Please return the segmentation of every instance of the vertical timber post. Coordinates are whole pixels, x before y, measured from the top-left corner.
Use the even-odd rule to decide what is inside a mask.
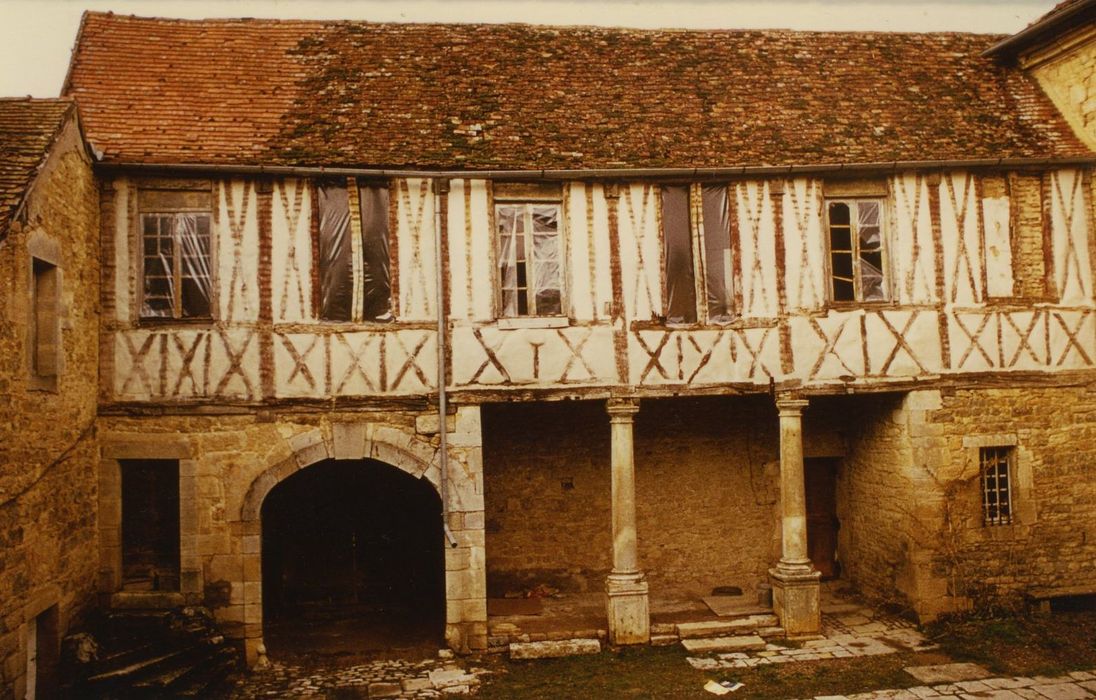
[[[769,570],[773,585],[774,609],[787,635],[791,637],[818,634],[821,629],[820,604],[820,572],[814,569],[808,556],[805,484],[802,438],[802,414],[809,401],[783,394],[776,402],[779,415],[782,542],[782,555],[776,566]]]
[[[609,640],[612,645],[643,644],[650,641],[648,583],[638,565],[636,523],[635,484],[633,437],[634,416],[639,410],[638,400],[611,399],[606,403],[611,425],[611,483],[613,547],[612,554],[613,567],[606,584]]]

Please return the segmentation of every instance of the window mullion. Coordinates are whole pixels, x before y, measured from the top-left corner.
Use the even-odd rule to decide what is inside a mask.
[[[534,248],[533,241],[535,235],[533,227],[532,204],[524,204],[523,209],[524,226],[526,234],[523,239],[525,249],[526,271],[526,287],[527,307],[530,316],[537,316],[535,281],[536,277],[533,253]]]
[[[179,318],[183,317],[182,300],[182,238],[180,230],[180,218],[179,214],[173,214],[170,219],[172,225],[173,259],[172,277],[174,281],[173,290],[173,318]]]

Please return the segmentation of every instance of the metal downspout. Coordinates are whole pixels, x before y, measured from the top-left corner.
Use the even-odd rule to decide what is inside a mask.
[[[433,180],[435,215],[436,299],[437,331],[437,376],[438,398],[439,454],[438,460],[439,472],[439,489],[441,497],[443,529],[446,540],[452,548],[458,547],[458,543],[449,526],[448,517],[449,512],[448,473],[447,408],[447,383],[446,362],[447,354],[446,331],[446,321],[444,305],[444,287],[441,203],[450,186],[447,179],[437,178]]]

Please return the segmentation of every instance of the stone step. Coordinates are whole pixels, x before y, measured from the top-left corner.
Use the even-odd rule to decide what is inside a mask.
[[[599,639],[570,639],[568,640],[531,642],[525,643],[510,643],[509,648],[510,658],[515,660],[526,659],[555,658],[569,656],[600,653],[601,645]]]
[[[750,636],[737,636],[706,638],[684,639],[681,644],[686,650],[692,653],[725,652],[758,651],[766,649],[766,641],[758,636],[752,635]]]
[[[675,626],[676,633],[683,639],[758,634],[758,630],[764,628],[768,629],[780,626],[778,618],[771,614],[755,614],[747,617],[737,618],[722,618],[718,620],[684,623],[680,623]]]

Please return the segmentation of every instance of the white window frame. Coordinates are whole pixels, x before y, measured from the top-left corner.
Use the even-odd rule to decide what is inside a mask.
[[[535,318],[566,318],[567,301],[565,290],[565,252],[563,222],[564,210],[560,201],[525,200],[504,200],[495,202],[495,228],[496,272],[499,276],[496,291],[497,318],[501,320],[509,320]],[[556,228],[554,234],[557,240],[557,256],[558,272],[557,285],[560,299],[558,312],[550,313],[540,313],[536,306],[536,289],[533,283],[536,277],[536,259],[534,253],[533,210],[540,207],[553,208],[556,212]],[[523,291],[517,286],[510,288],[516,293],[525,295],[526,313],[507,314],[505,310],[504,293],[507,289],[502,278],[502,232],[498,229],[501,218],[501,212],[503,208],[520,209],[524,220],[524,226],[522,235],[526,268],[526,283]],[[516,266],[516,249],[514,254]]]

